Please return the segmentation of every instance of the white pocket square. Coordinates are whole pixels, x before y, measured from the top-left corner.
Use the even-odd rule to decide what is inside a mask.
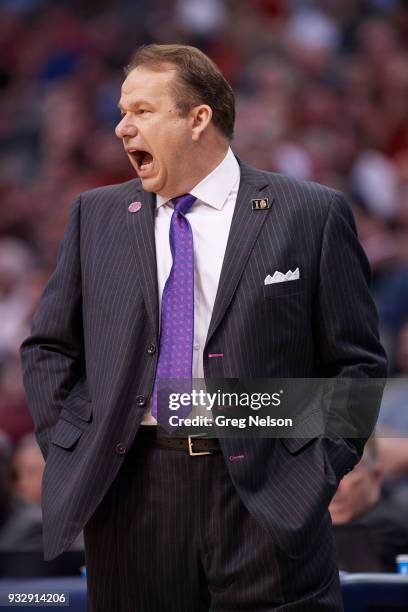
[[[299,266],[292,272],[290,269],[285,275],[281,272],[277,271],[274,272],[273,276],[269,275],[264,279],[264,284],[267,285],[289,281],[298,280],[300,277]]]

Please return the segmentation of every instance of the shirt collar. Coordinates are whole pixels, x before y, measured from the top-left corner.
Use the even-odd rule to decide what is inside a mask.
[[[222,209],[231,191],[238,180],[240,175],[240,170],[239,165],[230,147],[229,147],[226,155],[220,164],[208,175],[189,192],[199,200],[218,210]],[[156,207],[159,208],[170,200],[156,193]]]

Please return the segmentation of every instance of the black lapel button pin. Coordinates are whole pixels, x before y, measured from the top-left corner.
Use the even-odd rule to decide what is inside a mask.
[[[268,198],[261,198],[259,199],[251,199],[252,210],[265,210],[270,208],[270,206]]]

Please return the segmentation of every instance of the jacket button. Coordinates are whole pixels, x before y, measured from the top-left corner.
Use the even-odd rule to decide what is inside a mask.
[[[125,444],[120,442],[121,443],[116,444],[115,450],[118,455],[123,455],[125,454],[127,449],[126,448]]]
[[[141,407],[142,407],[146,404],[146,400],[145,396],[141,395],[140,395],[136,397],[136,404]]]
[[[151,343],[148,347],[147,352],[152,355],[153,354],[156,352],[156,345],[153,343]]]

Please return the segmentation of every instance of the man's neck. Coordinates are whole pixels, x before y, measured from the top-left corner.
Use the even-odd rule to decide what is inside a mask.
[[[177,186],[177,193],[163,192],[159,192],[159,195],[166,199],[170,199],[191,192],[194,188],[197,185],[216,169],[225,158],[228,152],[229,146],[227,146],[216,150],[208,151],[202,149],[194,154],[194,172],[187,178]]]

